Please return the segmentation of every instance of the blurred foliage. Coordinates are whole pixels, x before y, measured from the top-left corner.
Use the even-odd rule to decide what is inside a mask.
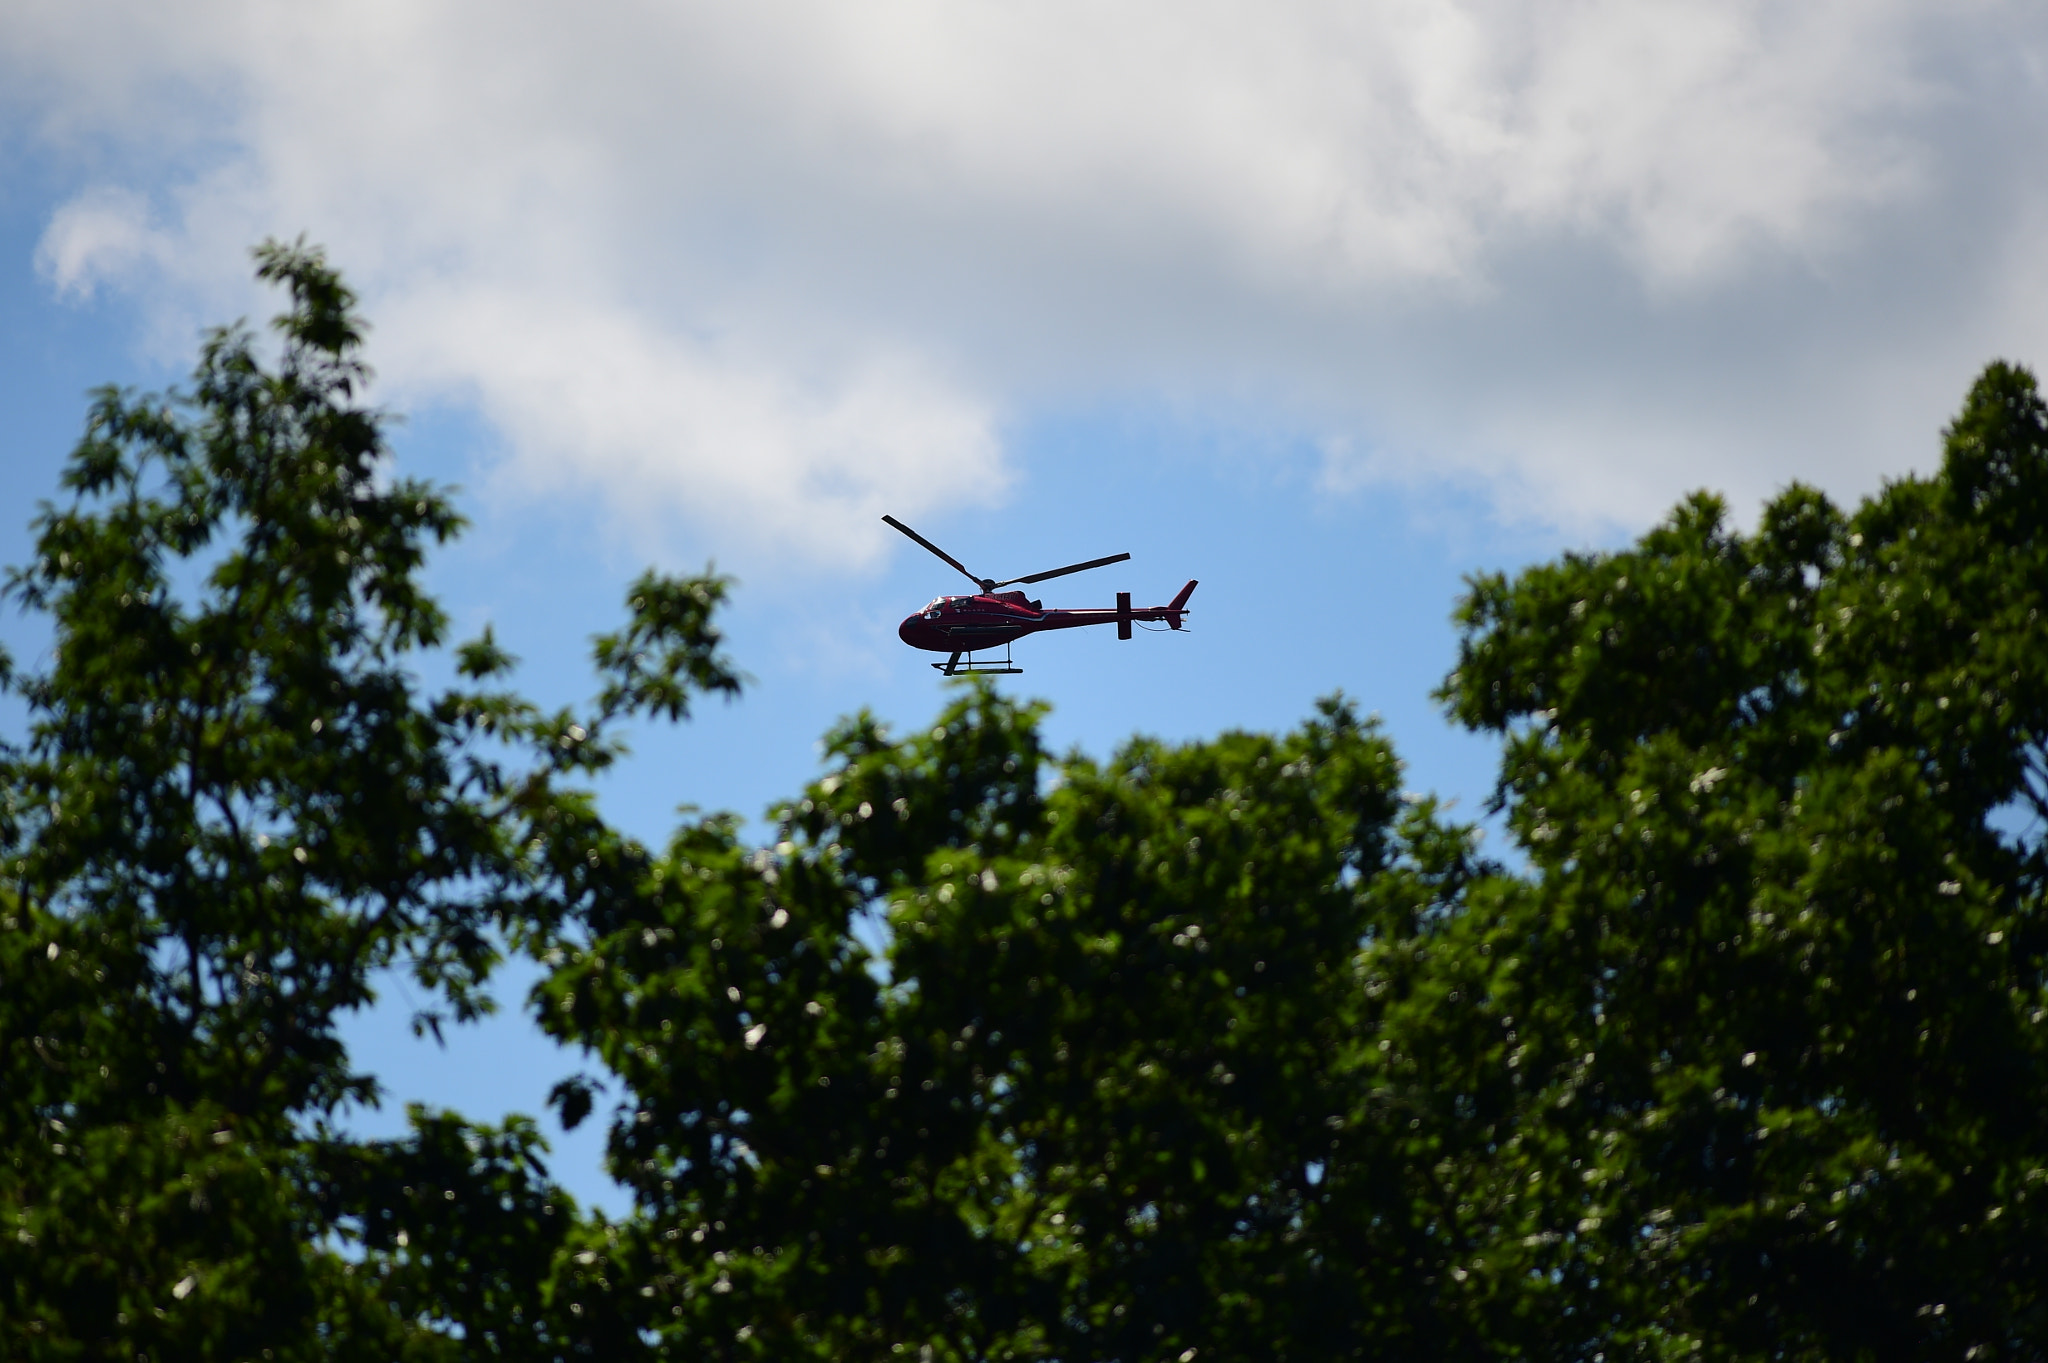
[[[544,713],[496,685],[514,664],[488,636],[452,648],[453,690],[426,695],[416,674],[445,627],[415,582],[422,553],[459,526],[441,493],[389,475],[345,287],[312,251],[267,247],[261,268],[292,294],[270,369],[241,330],[212,337],[189,398],[102,397],[14,598],[54,619],[48,671],[11,676],[32,722],[0,759],[0,1347],[9,1357],[1084,1360],[2037,1358],[2047,1352],[2043,998],[2048,417],[2026,372],[1992,365],[1950,430],[1940,474],[1893,484],[1850,514],[1794,486],[1746,533],[1700,496],[1630,548],[1473,581],[1445,705],[1504,745],[1498,811],[1518,850],[1506,868],[1402,779],[1386,738],[1338,697],[1292,733],[1128,744],[1105,763],[1043,750],[1039,708],[967,682],[928,729],[899,736],[862,714],[828,735],[825,771],[754,848],[726,815],[688,821],[655,853],[608,829],[577,782],[618,758],[620,723],[737,689],[713,623],[723,583],[646,576],[629,590],[627,625],[594,641],[600,688],[590,714]],[[635,1199],[622,1223],[583,1214],[550,1181],[536,1128],[415,1110],[408,1140],[349,1140],[336,1117],[376,1092],[334,1038],[382,969],[405,969],[431,999],[421,1030],[477,1015],[503,950],[546,966],[528,1006],[589,1067],[554,1090],[562,1120],[608,1122],[610,1167]]]

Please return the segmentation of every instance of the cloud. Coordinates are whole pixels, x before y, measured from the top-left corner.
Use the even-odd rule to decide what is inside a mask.
[[[82,192],[57,208],[37,246],[35,262],[38,271],[61,295],[77,298],[90,297],[100,284],[132,277],[139,267],[162,264],[172,251],[172,242],[150,224],[147,200],[133,190],[101,186]]]
[[[765,359],[685,336],[624,309],[520,290],[471,286],[414,291],[387,304],[385,361],[416,389],[466,391],[506,434],[518,479],[535,490],[602,495],[643,546],[661,545],[665,520],[682,507],[747,523],[749,540],[801,548],[807,558],[874,558],[884,540],[879,518],[885,510],[993,502],[1007,483],[991,414],[909,358],[871,350],[808,381]]]
[[[345,6],[25,0],[0,19],[0,61],[19,121],[94,167],[94,183],[55,211],[38,260],[57,288],[156,288],[164,306],[199,310],[243,287],[243,246],[264,235],[309,231],[364,287],[383,367],[416,399],[459,394],[503,430],[521,486],[598,488],[643,528],[679,515],[718,544],[753,539],[821,560],[881,552],[872,516],[996,499],[1006,476],[999,433],[1066,405],[1138,400],[1292,436],[1326,451],[1324,489],[1455,480],[1492,488],[1501,513],[1569,525],[1636,524],[1700,482],[1752,499],[1796,475],[1850,495],[1924,457],[1973,368],[1994,353],[2042,355],[2045,276],[2032,262],[2047,187],[2025,130],[2041,125],[2048,17],[1999,0],[1464,0],[1189,0],[703,4],[623,0],[568,9],[529,0],[364,0]]]

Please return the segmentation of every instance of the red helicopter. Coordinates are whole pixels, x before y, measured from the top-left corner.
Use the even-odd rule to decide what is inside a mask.
[[[948,677],[963,672],[1022,673],[1010,660],[1008,644],[1021,637],[1040,631],[1116,623],[1120,639],[1131,639],[1133,622],[1164,622],[1173,630],[1181,630],[1187,602],[1198,583],[1191,579],[1169,605],[1133,609],[1129,592],[1118,592],[1116,608],[1049,609],[1020,591],[1000,591],[1005,587],[1031,584],[1131,559],[1128,552],[1000,582],[977,577],[950,555],[891,515],[882,519],[976,583],[978,595],[939,597],[901,623],[898,637],[914,648],[950,654],[946,662],[930,664]],[[1004,659],[976,661],[973,652],[1003,646]]]

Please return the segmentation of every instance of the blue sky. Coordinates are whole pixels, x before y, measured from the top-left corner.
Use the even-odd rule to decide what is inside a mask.
[[[679,803],[755,814],[811,778],[823,729],[860,706],[914,726],[941,704],[942,688],[893,627],[955,575],[879,523],[890,510],[979,570],[999,577],[1125,550],[1132,562],[1044,586],[1048,602],[1166,601],[1187,577],[1202,579],[1186,635],[1079,633],[1020,644],[1018,691],[1053,701],[1052,740],[1102,755],[1134,731],[1176,739],[1294,724],[1333,689],[1384,715],[1415,785],[1479,805],[1492,779],[1491,746],[1444,726],[1428,696],[1454,658],[1449,614],[1464,575],[1626,540],[1694,486],[1727,492],[1740,518],[1794,477],[1850,500],[1935,458],[1940,426],[1983,361],[2048,355],[2048,172],[2034,144],[2048,114],[2048,17],[2009,3],[1519,0],[1214,3],[590,4],[576,14],[523,0],[277,5],[23,0],[0,15],[0,557],[15,563],[96,382],[161,386],[183,375],[201,325],[273,309],[248,281],[247,247],[267,235],[310,235],[361,287],[398,456],[408,470],[461,486],[474,529],[430,571],[464,633],[492,623],[544,701],[583,695],[586,649],[640,568],[718,565],[741,580],[726,622],[750,689],[675,731],[648,731],[603,798],[619,823],[659,840]],[[512,1014],[437,1051],[406,1038],[400,992],[350,1034],[393,1093],[488,1116],[526,1110],[570,1067]],[[606,1199],[589,1127],[561,1146],[561,1173],[578,1192]],[[0,635],[32,657],[34,625],[9,617]]]

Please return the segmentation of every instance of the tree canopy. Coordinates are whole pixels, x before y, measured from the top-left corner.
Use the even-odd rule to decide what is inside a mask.
[[[489,636],[455,646],[417,578],[426,552],[461,528],[446,495],[390,469],[348,289],[315,251],[270,245],[258,266],[289,294],[271,363],[243,328],[214,333],[185,395],[102,393],[10,597],[55,627],[48,667],[4,674],[30,717],[0,759],[0,1349],[19,1358],[1335,1359],[2032,1359],[2048,1352],[2048,1057],[2043,888],[2048,716],[2048,413],[2025,370],[1993,364],[1968,394],[1935,477],[1896,481],[1851,512],[1795,485],[1746,532],[1700,495],[1629,548],[1473,580],[1443,701],[1458,722],[1499,735],[1505,863],[1403,782],[1391,743],[1339,696],[1289,734],[1130,742],[1105,761],[1043,750],[1039,706],[966,684],[927,728],[897,736],[863,712],[828,735],[824,771],[751,846],[727,815],[691,819],[653,850],[608,827],[583,781],[619,756],[621,725],[739,687],[714,621],[725,583],[648,575],[628,589],[624,626],[596,641],[591,705],[544,713],[509,688],[511,662]],[[584,1212],[550,1180],[537,1126],[416,1109],[405,1140],[351,1138],[339,1117],[377,1092],[336,1038],[386,969],[410,972],[429,1034],[478,1015],[506,952],[545,968],[525,1008],[587,1066],[554,1093],[563,1121],[606,1121],[610,1167],[634,1200],[622,1221]],[[416,660],[448,649],[458,684],[430,693]]]

